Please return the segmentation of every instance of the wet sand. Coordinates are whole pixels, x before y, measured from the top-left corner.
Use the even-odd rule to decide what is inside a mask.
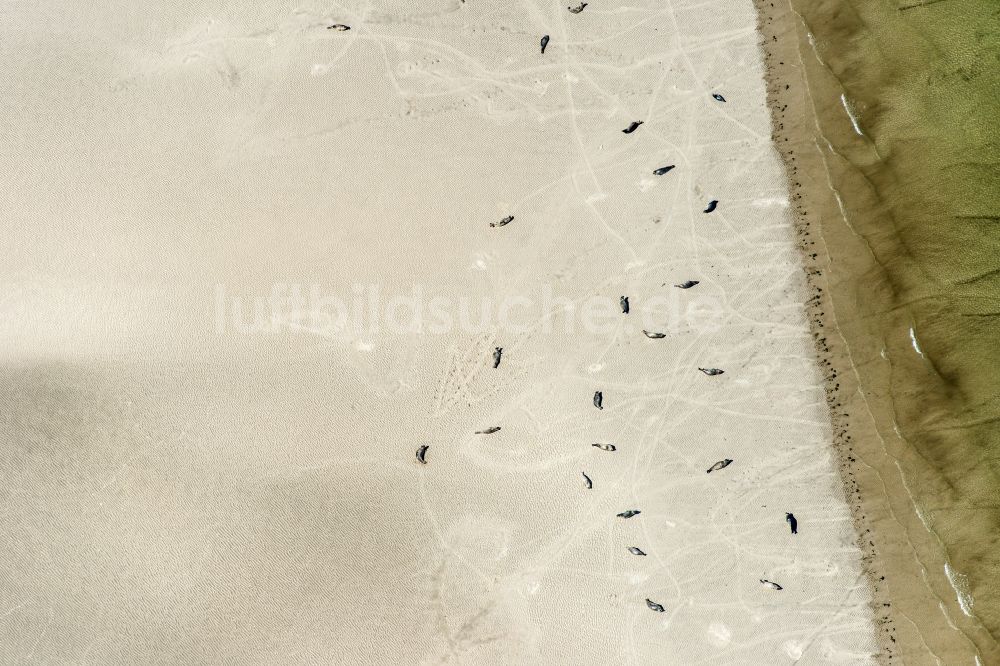
[[[441,0],[340,7],[239,4],[164,9],[140,5],[17,7],[1,30],[13,99],[0,124],[19,165],[1,209],[6,222],[2,312],[4,439],[0,640],[12,661],[324,663],[659,663],[667,655],[678,663],[874,663],[879,652],[873,594],[838,468],[827,404],[805,308],[808,295],[782,163],[773,145],[752,2],[589,5],[581,13]],[[379,300],[415,292],[455,303],[519,303],[519,325],[443,326],[439,330],[339,325],[316,316],[311,285],[327,296]],[[567,332],[564,320],[590,303],[609,303],[610,315]],[[791,534],[785,512],[798,516],[798,534]]]
[[[758,1],[767,54],[769,89],[776,141],[783,154],[798,215],[798,235],[811,286],[810,316],[838,434],[838,449],[880,614],[883,655],[913,663],[994,663],[999,657],[992,633],[993,589],[990,446],[976,432],[972,412],[991,413],[990,404],[967,387],[995,361],[975,339],[981,332],[955,310],[969,314],[990,301],[989,296],[960,293],[961,280],[932,273],[972,270],[975,264],[935,255],[937,246],[986,260],[989,237],[964,246],[940,209],[979,205],[988,199],[989,188],[975,178],[955,181],[956,167],[976,170],[976,161],[984,159],[974,131],[950,129],[940,117],[929,125],[916,109],[926,97],[976,96],[969,84],[942,86],[937,78],[949,59],[922,52],[932,42],[915,31],[923,21],[941,21],[941,15],[913,21],[894,7],[870,6],[855,14],[832,2],[806,5]],[[918,73],[934,83],[926,89],[901,73],[919,62]],[[894,58],[872,55],[882,39],[893,44]],[[959,376],[967,388],[942,388]],[[914,147],[922,145],[924,159],[914,159]],[[913,125],[901,130],[900,119],[906,115]],[[940,340],[941,327],[949,328],[950,340]],[[964,140],[966,158],[956,157]],[[979,361],[979,369],[957,367]],[[949,170],[948,160],[965,160]],[[914,204],[931,196],[933,204]],[[850,66],[864,60],[864,69]]]

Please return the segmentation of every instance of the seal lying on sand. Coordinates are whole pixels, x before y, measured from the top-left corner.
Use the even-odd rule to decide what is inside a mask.
[[[675,168],[675,164],[662,167],[658,168],[653,171],[654,175],[661,176],[667,173]]]
[[[665,608],[661,604],[654,602],[647,598],[645,600],[648,607],[652,610],[656,612],[661,613],[665,612]]]
[[[703,368],[699,367],[698,369],[705,374],[709,376],[717,376],[722,374],[726,371],[716,368]]]
[[[497,432],[501,430],[501,426],[493,426],[479,431],[475,431],[475,434],[492,434]]]
[[[427,451],[430,447],[427,445],[422,445],[417,449],[416,454],[416,460],[422,464],[426,464],[425,456]]]
[[[712,96],[714,99],[720,102],[726,102],[726,100],[722,95],[717,93],[713,93]]]
[[[714,211],[719,203],[718,200],[711,200],[703,211],[705,213],[710,213]]]
[[[350,26],[343,24],[334,24],[327,27],[328,30],[343,31],[348,31],[351,29]]]
[[[631,554],[639,556],[646,556],[646,553],[642,551],[642,550],[636,547],[628,547],[628,550]]]
[[[496,347],[493,356],[493,367],[494,369],[498,368],[499,364],[500,364],[502,355],[503,349],[502,347]]]
[[[585,473],[581,472],[582,475],[584,479],[586,488],[591,490],[593,486],[591,478]]]
[[[544,54],[547,46],[550,40],[550,39],[549,35],[544,35],[541,39],[541,53]]]
[[[581,13],[588,4],[588,3],[584,2],[579,5],[575,7],[570,7],[566,8],[572,13],[577,14]]]
[[[791,529],[791,534],[797,534],[797,520],[793,513],[788,512],[790,513],[786,513],[786,520],[789,524]]]
[[[620,296],[620,306],[623,313],[628,314],[629,312],[629,298],[626,296]]]
[[[724,459],[713,464],[707,471],[707,473],[720,470],[730,465],[734,461],[731,459]]]
[[[627,519],[632,517],[641,513],[641,510],[627,510],[620,513],[616,514],[619,518]]]
[[[642,332],[647,338],[654,339],[661,339],[666,337],[666,334],[661,333],[657,332],[651,332],[644,329]]]
[[[602,405],[603,401],[603,393],[600,391],[596,391],[593,398],[593,403],[595,407],[599,409],[603,409]]]
[[[681,289],[689,289],[699,284],[699,281],[693,281],[689,280],[682,283],[676,284],[674,286]]]
[[[626,134],[630,134],[636,130],[644,121],[634,121],[627,127],[621,131]]]
[[[616,450],[615,445],[611,444],[595,443],[591,445],[604,451],[608,451],[612,452]]]
[[[760,582],[764,585],[774,590],[782,590],[783,588],[779,584],[769,581],[765,579],[760,579]]]
[[[494,223],[490,223],[490,227],[496,228],[505,226],[514,220],[514,216],[513,215],[502,218],[499,222]]]

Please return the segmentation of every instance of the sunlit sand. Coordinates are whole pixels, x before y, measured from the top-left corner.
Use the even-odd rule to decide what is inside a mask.
[[[5,487],[0,640],[12,661],[95,663],[868,663],[877,651],[871,598],[832,452],[826,403],[802,304],[806,298],[782,165],[773,147],[752,2],[593,3],[574,14],[563,3],[546,6],[437,0],[286,6],[104,4],[13,7],[3,28],[11,103],[0,108],[9,148],[3,299]],[[440,319],[425,321],[436,297]]]

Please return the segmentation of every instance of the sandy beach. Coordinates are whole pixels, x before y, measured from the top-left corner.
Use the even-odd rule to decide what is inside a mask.
[[[806,305],[810,297],[782,158],[774,144],[754,2],[589,3],[582,10],[453,0],[395,2],[199,4],[167,9],[131,3],[12,7],[0,31],[10,87],[0,130],[12,151],[3,214],[2,316],[4,435],[0,639],[5,663],[679,663],[876,663],[885,650],[867,552],[859,544]]]
[[[757,1],[776,142],[788,169],[799,242],[811,292],[807,307],[825,380],[838,454],[878,611],[880,634],[891,636],[882,653],[908,664],[995,663],[1000,657],[996,627],[992,446],[987,438],[991,399],[991,344],[980,343],[993,301],[986,286],[966,278],[991,261],[990,236],[972,232],[971,243],[960,239],[976,216],[997,186],[984,183],[977,173],[996,143],[980,137],[981,112],[963,116],[961,104],[981,110],[995,93],[986,71],[951,77],[950,72],[965,72],[954,60],[978,62],[977,50],[989,51],[989,41],[963,28],[989,7],[972,2],[958,5],[871,3],[860,13],[843,12],[836,2]],[[955,106],[950,100],[958,100],[954,119],[936,110]],[[947,253],[969,254],[959,262]]]

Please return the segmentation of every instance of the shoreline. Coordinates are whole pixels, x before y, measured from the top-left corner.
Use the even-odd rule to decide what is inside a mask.
[[[774,142],[785,164],[790,196],[795,205],[795,225],[811,298],[807,305],[818,363],[824,369],[827,398],[840,470],[864,559],[864,571],[871,585],[883,663],[991,663],[996,645],[970,610],[948,562],[942,542],[926,523],[904,471],[917,456],[895,427],[892,390],[892,367],[885,360],[885,344],[870,312],[893,309],[890,286],[867,241],[845,218],[843,197],[864,196],[860,173],[832,147],[829,116],[849,117],[849,129],[862,136],[850,105],[833,74],[817,59],[806,56],[813,50],[803,19],[787,0],[755,0],[763,49]],[[849,131],[836,142],[852,140]],[[833,109],[838,93],[843,106]],[[867,311],[855,304],[867,299]]]

